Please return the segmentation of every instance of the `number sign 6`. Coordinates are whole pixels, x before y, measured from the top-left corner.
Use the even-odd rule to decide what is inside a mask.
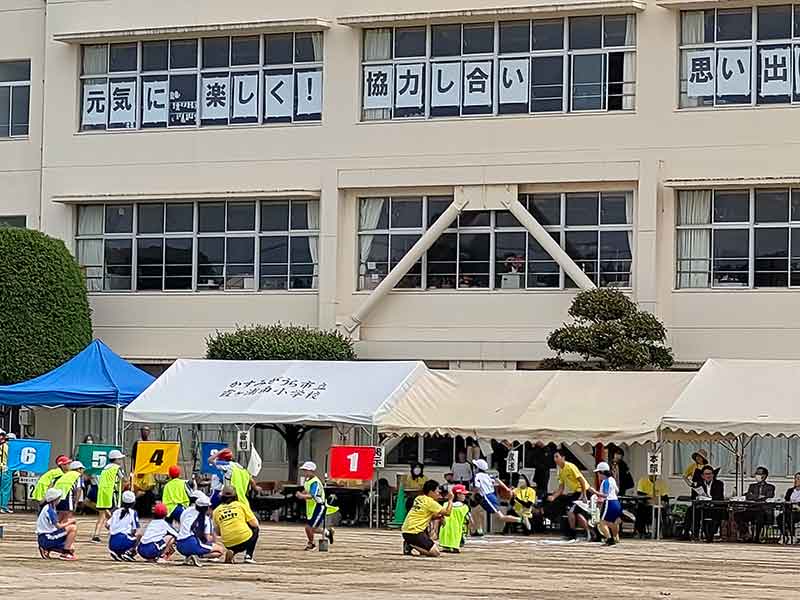
[[[21,449],[20,458],[20,462],[25,465],[31,465],[36,462],[37,453],[37,449],[33,447],[25,447]]]

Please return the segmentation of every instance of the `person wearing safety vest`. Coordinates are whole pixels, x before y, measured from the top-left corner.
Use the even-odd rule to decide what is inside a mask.
[[[333,544],[334,532],[332,527],[326,528],[324,524],[325,515],[338,511],[338,507],[334,507],[326,505],[326,498],[324,486],[316,474],[317,467],[314,462],[307,461],[300,467],[301,481],[303,485],[303,490],[296,493],[297,498],[306,501],[306,520],[305,531],[308,541],[305,549],[309,550],[315,548],[314,537],[315,533],[320,532]]]
[[[56,480],[69,471],[69,467],[72,462],[70,458],[64,455],[59,455],[56,459],[56,468],[49,470],[39,477],[30,498],[39,502],[43,501],[47,490],[51,488]]]
[[[250,508],[249,502],[247,496],[249,489],[259,490],[259,489],[249,471],[238,463],[233,460],[233,454],[231,449],[225,448],[209,459],[209,464],[223,473],[224,477],[224,487],[232,487],[235,491],[239,502]]]
[[[77,505],[82,499],[82,477],[86,467],[79,461],[72,461],[69,466],[70,470],[65,473],[55,481],[52,487],[62,492],[62,498],[56,508],[60,517],[65,514],[69,517],[74,516],[75,509]]]
[[[454,553],[460,553],[460,549],[464,545],[465,535],[468,530],[468,523],[470,519],[470,508],[466,501],[466,497],[468,493],[468,489],[462,484],[455,484],[449,491],[453,493],[454,499],[451,514],[445,518],[439,530],[439,541],[440,547],[443,552]]]
[[[122,460],[126,457],[118,450],[112,450],[108,455],[108,463],[101,473],[98,482],[98,495],[96,506],[98,517],[92,539],[92,543],[100,543],[100,532],[111,515],[111,510],[115,508],[120,501],[124,474],[122,468]]]
[[[169,475],[170,479],[164,486],[162,493],[162,501],[167,507],[168,513],[165,521],[170,524],[176,521],[180,522],[181,515],[185,508],[189,507],[188,483],[180,478],[181,474],[181,468],[177,465],[172,465],[169,469]]]

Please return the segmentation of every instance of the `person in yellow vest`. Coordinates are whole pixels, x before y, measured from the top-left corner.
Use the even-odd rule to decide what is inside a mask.
[[[166,521],[169,525],[176,521],[179,523],[183,510],[189,506],[189,494],[188,483],[180,478],[181,474],[181,468],[177,465],[172,465],[169,469],[169,475],[170,479],[164,486],[162,493],[162,501],[167,507],[168,511]]]
[[[98,495],[96,506],[98,513],[98,517],[92,539],[92,543],[100,543],[100,533],[111,515],[111,511],[119,505],[122,492],[122,482],[124,478],[124,473],[122,467],[122,460],[126,457],[118,450],[112,450],[108,455],[108,463],[101,473],[98,482]]]
[[[30,498],[38,502],[42,502],[48,489],[52,487],[55,481],[69,470],[69,466],[72,462],[70,458],[64,455],[59,455],[56,459],[56,468],[49,470],[39,477]]]
[[[460,549],[464,545],[466,534],[469,528],[470,514],[470,508],[466,502],[466,498],[469,490],[462,484],[456,484],[447,490],[454,495],[454,499],[451,514],[443,519],[444,521],[439,531],[439,544],[442,552],[453,553],[460,553]]]
[[[247,469],[233,460],[233,453],[231,449],[225,448],[209,459],[209,464],[221,471],[224,476],[224,486],[233,488],[236,493],[238,501],[250,508],[249,501],[247,495],[249,490],[252,489],[256,491],[260,489]]]
[[[296,498],[306,501],[306,520],[305,531],[307,538],[306,551],[315,548],[314,537],[315,533],[320,532],[333,544],[334,538],[333,527],[325,528],[324,520],[327,513],[332,513],[339,509],[327,505],[325,492],[323,484],[316,474],[317,467],[314,462],[307,461],[300,468],[300,472],[304,490],[296,492]]]
[[[69,466],[70,470],[64,473],[55,481],[53,488],[60,490],[62,493],[62,498],[56,508],[60,518],[69,518],[73,517],[77,504],[82,501],[83,488],[82,485],[82,477],[86,467],[79,461],[72,461]]]

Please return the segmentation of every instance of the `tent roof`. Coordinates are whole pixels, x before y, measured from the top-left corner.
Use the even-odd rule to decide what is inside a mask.
[[[198,423],[284,423],[326,425],[337,423],[371,425],[375,413],[381,405],[403,395],[417,379],[428,372],[423,362],[238,361],[196,360],[181,359],[177,361],[145,392],[124,411],[124,420],[138,422]]]
[[[599,442],[640,443],[655,441],[659,421],[692,378],[695,373],[666,372],[485,371],[432,371],[416,383],[404,397],[391,404],[385,404],[375,417],[380,432],[394,434],[435,433],[532,441],[578,443]]]
[[[738,435],[785,436],[800,435],[800,412],[798,408],[798,380],[800,376],[800,360],[730,360],[708,359],[663,418],[661,424],[667,439],[676,439],[689,435],[711,437]]]
[[[154,381],[153,377],[124,360],[99,340],[94,340],[85,349],[68,361],[55,369],[31,380],[7,386],[0,386],[0,405],[14,406],[71,407],[106,405],[111,406],[128,404]]]

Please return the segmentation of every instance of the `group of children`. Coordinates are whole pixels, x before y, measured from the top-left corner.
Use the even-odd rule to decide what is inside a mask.
[[[438,482],[431,480],[424,484],[420,495],[416,497],[401,529],[404,542],[404,554],[411,555],[415,552],[422,556],[439,557],[440,552],[459,553],[471,529],[482,536],[482,529],[475,527],[468,499],[471,490],[461,484],[439,486]],[[531,520],[537,500],[536,490],[525,475],[520,475],[518,485],[512,489],[499,479],[489,473],[489,467],[485,459],[471,461],[476,470],[471,484],[474,494],[472,503],[482,506],[487,516],[497,518],[508,527],[520,523],[528,533],[532,530]],[[585,492],[591,494],[598,509],[594,515],[588,504],[580,510],[589,518],[582,520],[588,533],[594,526],[605,544],[613,545],[619,542],[619,530],[622,514],[622,507],[618,497],[619,489],[607,462],[600,462],[594,470],[600,481],[599,489],[594,489],[586,483]],[[503,514],[497,492],[498,488],[508,497],[511,509]]]

